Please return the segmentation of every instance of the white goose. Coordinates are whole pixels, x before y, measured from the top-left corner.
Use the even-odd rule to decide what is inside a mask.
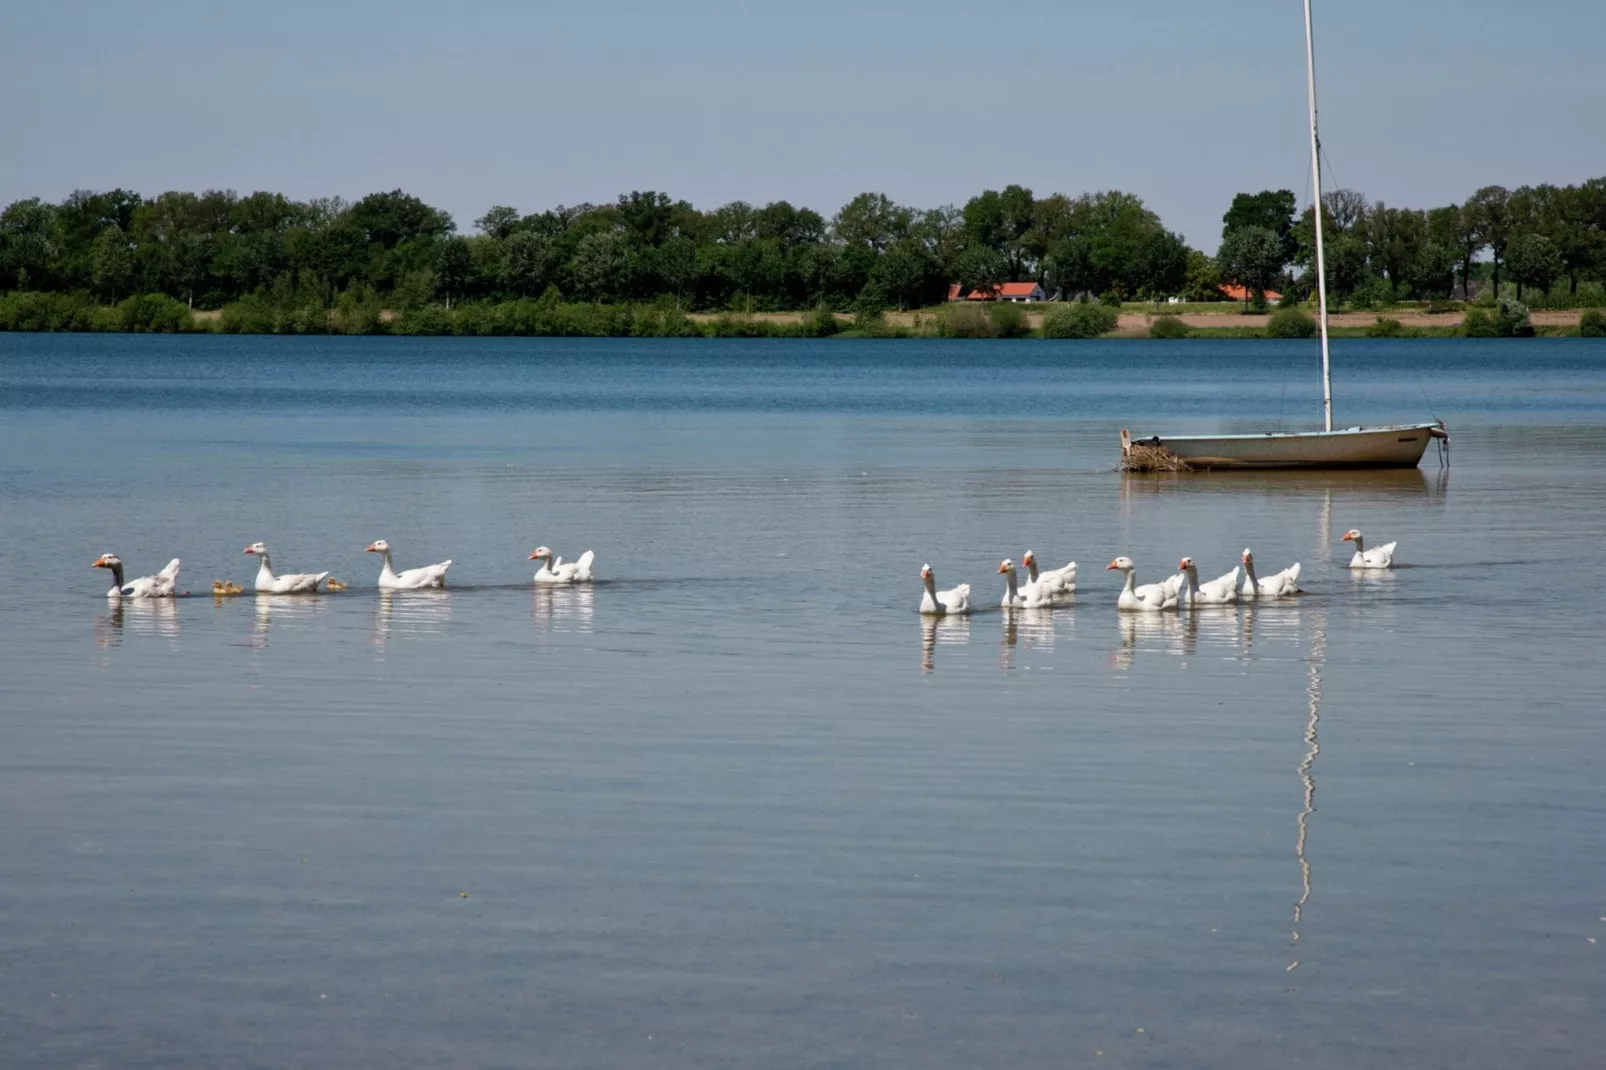
[[[1352,569],[1367,569],[1384,570],[1393,568],[1393,556],[1398,542],[1392,542],[1370,549],[1364,547],[1362,532],[1356,529],[1351,529],[1342,536],[1342,541],[1352,541],[1355,545],[1355,552],[1348,567]]]
[[[1048,608],[1052,606],[1051,592],[1042,583],[1030,582],[1023,586],[1018,586],[1017,569],[1011,560],[1005,559],[1000,564],[998,572],[1006,576],[1006,590],[1001,603],[1002,608]]]
[[[972,612],[969,600],[970,588],[969,584],[960,584],[950,590],[936,591],[934,575],[929,564],[923,564],[920,574],[924,585],[924,592],[919,610],[921,614],[939,615],[963,615]]]
[[[1301,566],[1298,562],[1279,572],[1263,579],[1257,578],[1251,549],[1245,548],[1241,556],[1245,577],[1242,592],[1246,598],[1287,598],[1303,593],[1298,584]]]
[[[1185,577],[1185,587],[1179,598],[1186,605],[1221,605],[1237,603],[1238,566],[1217,579],[1200,583],[1194,558],[1184,556],[1179,563],[1180,574]]]
[[[560,557],[555,558],[551,548],[541,546],[531,553],[529,560],[538,560],[542,562],[534,577],[534,583],[545,585],[565,585],[592,582],[592,568],[595,558],[595,552],[587,549],[576,562],[563,563]]]
[[[1106,570],[1119,570],[1125,574],[1125,582],[1118,599],[1118,608],[1122,610],[1156,612],[1178,609],[1178,591],[1170,589],[1164,583],[1135,586],[1135,564],[1129,557],[1122,556],[1114,559],[1106,566]]]
[[[391,550],[386,540],[380,539],[370,544],[364,552],[376,552],[382,554],[382,567],[377,586],[382,589],[419,589],[444,587],[446,572],[452,563],[450,559],[439,563],[398,572],[394,568]]]
[[[1069,603],[1077,588],[1077,564],[1074,560],[1061,568],[1043,571],[1039,571],[1034,552],[1028,549],[1022,557],[1022,566],[1026,569],[1031,583],[1043,585],[1048,592],[1050,599],[1056,603]]]
[[[153,575],[125,581],[122,562],[114,553],[102,554],[91,567],[108,569],[112,574],[114,583],[107,593],[107,599],[132,598],[170,598],[176,595],[176,584],[180,569],[180,559],[174,558],[161,571]]]
[[[245,548],[243,553],[260,557],[260,566],[255,582],[255,590],[260,593],[276,594],[315,593],[322,582],[331,574],[327,571],[318,573],[288,574],[277,576],[273,573],[267,548],[263,542],[257,542]]]

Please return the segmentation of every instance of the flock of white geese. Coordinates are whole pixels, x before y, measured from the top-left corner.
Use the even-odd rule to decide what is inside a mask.
[[[94,561],[91,567],[110,570],[114,583],[107,593],[109,600],[177,597],[181,560],[175,557],[159,573],[131,580],[125,579],[123,563],[117,555],[107,552]],[[260,563],[253,587],[258,594],[306,594],[343,589],[344,585],[331,579],[331,571],[311,573],[275,573],[266,544],[258,542],[244,548],[244,554],[255,556]],[[452,560],[396,571],[389,542],[380,538],[366,547],[366,552],[379,554],[382,561],[376,587],[385,590],[419,590],[443,588]],[[562,586],[592,582],[596,554],[588,549],[574,561],[566,562],[545,545],[531,552],[529,560],[541,562],[532,580],[539,586]],[[217,580],[213,585],[214,594],[243,594],[244,588]]]
[[[1119,610],[1157,613],[1198,606],[1233,604],[1240,600],[1276,600],[1301,594],[1299,562],[1269,576],[1258,576],[1250,548],[1241,553],[1241,565],[1215,579],[1200,582],[1194,558],[1182,557],[1175,574],[1158,583],[1137,585],[1135,563],[1127,556],[1116,557],[1105,568],[1124,573],[1124,584],[1116,600]],[[1077,562],[1056,569],[1040,570],[1034,553],[1028,549],[1020,561],[1028,576],[1023,584],[1014,561],[1003,559],[997,572],[1006,578],[1002,608],[1049,608],[1072,604],[1077,588]],[[107,552],[91,564],[112,572],[113,584],[106,596],[112,600],[177,597],[181,561],[176,558],[156,574],[127,580],[121,559]],[[258,594],[307,594],[344,587],[327,571],[312,573],[275,573],[266,544],[257,541],[242,551],[259,559],[254,588]],[[376,586],[383,590],[442,589],[452,560],[396,571],[389,543],[381,538],[366,546],[366,552],[379,554],[382,562]],[[529,559],[540,563],[532,582],[541,587],[592,583],[596,554],[589,549],[569,563],[544,545],[531,552]],[[969,583],[938,591],[932,566],[924,564],[920,573],[925,588],[918,612],[933,616],[962,615],[972,612]],[[1397,542],[1366,549],[1361,531],[1351,529],[1341,538],[1356,545],[1350,569],[1391,570]],[[220,581],[212,586],[216,594],[243,594],[243,588]]]
[[[1299,585],[1301,566],[1298,562],[1272,575],[1259,576],[1251,549],[1243,549],[1240,565],[1216,579],[1200,582],[1193,557],[1181,558],[1177,572],[1158,583],[1137,585],[1134,560],[1125,556],[1116,557],[1105,568],[1124,573],[1124,585],[1116,601],[1119,610],[1157,613],[1189,607],[1236,604],[1239,600],[1252,601],[1291,598],[1303,592]],[[1052,608],[1073,603],[1077,587],[1077,562],[1052,570],[1040,570],[1033,552],[1028,550],[1020,561],[1028,576],[1022,584],[1014,561],[1003,559],[997,571],[1006,578],[1001,607],[1008,609]],[[961,584],[946,590],[938,590],[932,566],[924,564],[920,573],[925,589],[918,611],[929,616],[963,615],[972,612],[970,584]],[[1352,528],[1341,538],[1356,545],[1348,568],[1360,570],[1391,570],[1397,542],[1367,549],[1361,532]]]

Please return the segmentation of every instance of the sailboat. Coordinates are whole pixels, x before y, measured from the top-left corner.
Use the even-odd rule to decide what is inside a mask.
[[[1314,186],[1313,207],[1320,338],[1322,361],[1324,429],[1320,431],[1247,434],[1133,437],[1127,428],[1120,433],[1123,458],[1129,458],[1135,445],[1161,449],[1196,468],[1406,468],[1418,466],[1431,438],[1448,439],[1448,432],[1441,421],[1369,427],[1334,429],[1323,236],[1320,142],[1318,133],[1311,0],[1304,0],[1310,132]]]

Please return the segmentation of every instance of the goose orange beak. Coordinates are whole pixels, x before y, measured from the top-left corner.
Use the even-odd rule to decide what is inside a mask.
[[[1342,537],[1342,541],[1353,541],[1353,533],[1347,531]]]
[[[1001,564],[998,570],[997,570],[1000,575],[1008,571],[1008,569],[1005,565]]]
[[[1118,568],[1117,562],[1112,560],[1106,567],[1106,570],[1114,570]]]
[[[532,552],[526,560],[537,560],[541,555],[537,554],[539,553]]]
[[[106,567],[105,556],[103,555],[93,562],[91,566],[93,568],[101,568]]]
[[[243,552],[246,554],[254,554],[255,552],[252,547],[246,547]]]
[[[376,546],[372,544],[365,548],[365,552],[378,552]]]

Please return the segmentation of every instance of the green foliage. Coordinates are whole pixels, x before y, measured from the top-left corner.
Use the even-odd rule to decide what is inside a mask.
[[[1027,317],[1020,305],[1007,302],[996,302],[989,305],[986,311],[997,338],[1018,338],[1027,336],[1032,332],[1027,322]]]
[[[1266,328],[1267,337],[1289,339],[1313,338],[1318,332],[1318,326],[1314,318],[1297,308],[1283,308],[1272,314]]]
[[[1487,338],[1498,337],[1491,314],[1482,307],[1473,307],[1466,312],[1461,325],[1461,332],[1464,337],[1471,338]]]
[[[1529,310],[1524,304],[1503,297],[1495,305],[1493,311],[1480,307],[1470,308],[1463,319],[1462,332],[1466,338],[1492,338],[1531,337],[1535,332],[1531,324]]]
[[[1606,313],[1599,309],[1590,309],[1583,312],[1580,317],[1579,328],[1580,336],[1593,338],[1606,337]]]
[[[1282,242],[1273,231],[1261,226],[1247,225],[1231,230],[1223,239],[1216,258],[1221,278],[1245,287],[1251,295],[1269,289],[1285,264]]]
[[[1297,200],[1293,191],[1285,190],[1263,190],[1256,194],[1240,193],[1236,195],[1223,219],[1223,237],[1239,229],[1252,226],[1268,230],[1277,236],[1283,255],[1283,265],[1295,258],[1296,246],[1293,235]]]
[[[759,206],[737,201],[704,211],[657,191],[631,191],[614,201],[524,214],[496,205],[475,221],[476,233],[460,238],[451,216],[400,190],[370,194],[353,204],[334,197],[298,202],[273,192],[171,191],[147,200],[128,190],[76,191],[61,201],[18,200],[0,210],[0,294],[82,295],[63,302],[22,296],[6,303],[9,321],[110,329],[128,319],[121,303],[131,295],[161,294],[195,309],[230,309],[226,317],[200,321],[208,329],[367,333],[409,328],[473,335],[706,331],[685,316],[730,308],[749,314],[744,331],[824,330],[825,319],[787,326],[751,315],[779,310],[846,309],[872,295],[877,306],[904,309],[938,302],[951,282],[971,289],[1033,278],[1070,299],[1085,294],[1214,300],[1222,280],[1303,298],[1312,273],[1284,276],[1292,245],[1295,263],[1310,267],[1312,213],[1292,223],[1294,196],[1285,190],[1239,194],[1225,214],[1220,262],[1186,246],[1137,196],[1119,190],[1072,196],[1010,185],[980,193],[960,207],[915,210],[878,193],[861,193],[832,217],[781,201]],[[1442,301],[1456,280],[1513,280],[1533,307],[1578,309],[1606,303],[1606,177],[1569,186],[1483,187],[1467,203],[1420,211],[1370,203],[1354,190],[1331,191],[1323,197],[1330,288],[1334,299],[1379,308],[1401,296]],[[142,301],[129,308],[138,330],[176,323],[169,307]],[[984,310],[959,314],[953,329],[1012,334]],[[531,300],[557,286],[580,304]],[[685,311],[648,313],[662,299]],[[600,314],[592,303],[630,311]]]
[[[0,331],[89,331],[103,329],[98,319],[100,308],[85,295],[23,291],[0,295]]]
[[[819,306],[804,314],[801,323],[801,332],[805,337],[818,338],[830,337],[840,332],[841,326],[834,312],[823,306]]]
[[[1464,311],[1465,307],[1463,302],[1451,300],[1442,300],[1434,299],[1427,304],[1426,311],[1430,314],[1446,314]]]
[[[142,333],[175,333],[193,330],[193,317],[185,304],[162,294],[134,295],[124,300],[117,308],[122,331]]]
[[[1118,323],[1119,311],[1100,304],[1082,303],[1073,303],[1052,308],[1044,317],[1042,331],[1044,338],[1063,339],[1078,339],[1095,338],[1114,330]]]
[[[1535,333],[1531,324],[1529,308],[1522,303],[1514,300],[1500,299],[1497,305],[1493,320],[1494,326],[1497,336],[1504,337],[1529,337]]]
[[[1509,274],[1518,286],[1518,300],[1522,298],[1525,286],[1537,290],[1541,298],[1563,271],[1562,260],[1553,243],[1543,234],[1530,232],[1517,235],[1510,240],[1507,247],[1507,259]]]
[[[1419,333],[1413,329],[1405,327],[1398,319],[1379,317],[1371,325],[1366,328],[1366,336],[1373,338],[1392,338],[1415,337]]]
[[[1157,339],[1179,339],[1188,337],[1190,331],[1186,324],[1179,318],[1173,315],[1162,315],[1151,322],[1148,331],[1149,337]]]
[[[1120,294],[1112,290],[1107,290],[1099,296],[1099,302],[1103,307],[1118,309],[1122,307],[1123,303],[1123,299]]]
[[[936,330],[939,337],[950,338],[996,338],[995,326],[985,311],[978,303],[957,303],[946,306],[938,313]]]

